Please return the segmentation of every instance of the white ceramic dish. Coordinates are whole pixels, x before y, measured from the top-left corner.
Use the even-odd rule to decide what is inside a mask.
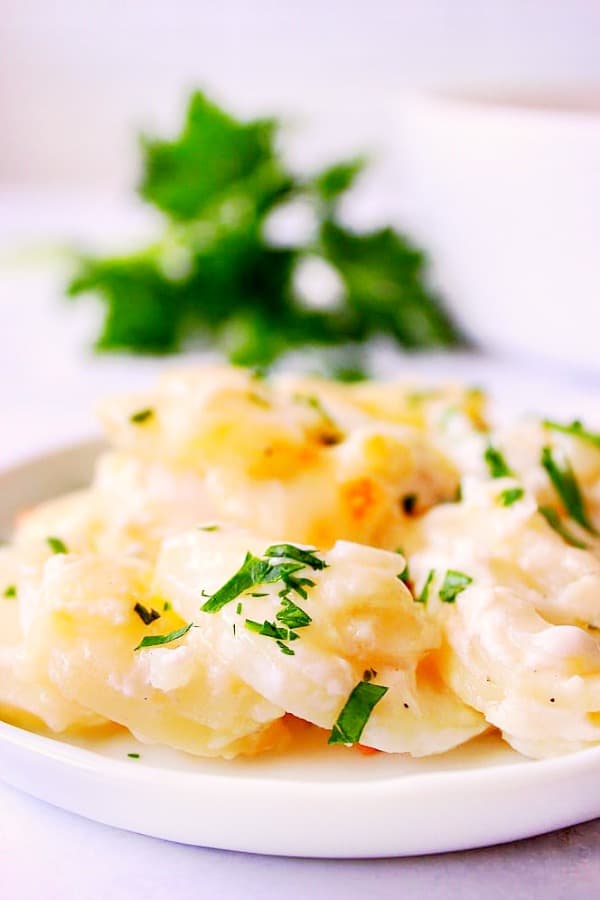
[[[0,722],[0,777],[11,785],[55,805],[109,825],[183,843],[279,855],[323,857],[374,857],[429,853],[475,847],[521,838],[594,818],[600,814],[600,748],[546,761],[527,761],[492,736],[484,737],[443,756],[421,760],[382,755],[367,756],[341,748],[327,747],[322,733],[315,731],[302,736],[292,752],[233,762],[201,760],[159,747],[142,745],[125,732],[111,737],[71,741],[40,736]],[[99,444],[83,444],[20,465],[0,475],[0,534],[7,533],[17,509],[87,482]],[[129,759],[127,753],[140,753],[140,759]]]
[[[433,262],[435,279],[452,313],[467,334],[480,345],[528,357],[539,356],[600,372],[597,336],[600,329],[600,170],[600,93],[546,96],[490,93],[477,95],[439,93],[413,97],[398,108],[396,136],[399,204],[399,223],[425,247]]]

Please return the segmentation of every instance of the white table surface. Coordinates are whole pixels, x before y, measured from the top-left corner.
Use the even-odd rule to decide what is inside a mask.
[[[111,829],[57,810],[0,784],[0,897],[9,900],[102,900],[216,898],[392,898],[496,898],[588,900],[598,895],[600,880],[600,820],[545,836],[493,848],[428,857],[373,861],[318,861],[269,858],[181,846]],[[96,316],[91,308],[70,308],[60,302],[61,272],[43,267],[22,269],[5,265],[0,267],[0,310],[4,327],[0,368],[0,460],[1,466],[91,433],[95,428],[91,407],[102,394],[146,384],[163,364],[160,360],[95,359],[84,347],[94,329]],[[600,421],[596,379],[531,367],[525,373],[521,366],[483,359],[446,361],[437,357],[419,362],[419,368],[431,377],[447,372],[495,387],[503,399],[542,411],[546,396],[553,411],[586,414]],[[21,235],[31,234],[31,218],[0,214],[0,248]]]

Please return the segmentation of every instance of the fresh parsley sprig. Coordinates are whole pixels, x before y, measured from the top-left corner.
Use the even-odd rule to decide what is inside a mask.
[[[164,231],[156,242],[132,254],[107,257],[79,256],[68,290],[71,297],[92,293],[103,299],[106,313],[97,349],[163,354],[177,350],[190,338],[202,337],[236,363],[265,366],[290,349],[310,345],[348,348],[347,359],[339,368],[354,373],[362,367],[361,344],[373,335],[386,334],[408,348],[422,348],[460,343],[460,335],[426,280],[426,257],[402,234],[389,226],[359,233],[344,225],[337,210],[364,168],[364,159],[352,158],[306,176],[291,172],[279,149],[279,123],[272,119],[239,121],[200,92],[191,95],[181,133],[172,140],[145,137],[142,142],[142,175],[140,193],[164,218]],[[297,288],[301,266],[316,257],[335,270],[342,288],[338,303],[330,308],[313,309]],[[314,236],[281,247],[272,242],[268,225],[272,214],[297,197],[310,207],[315,220]]]

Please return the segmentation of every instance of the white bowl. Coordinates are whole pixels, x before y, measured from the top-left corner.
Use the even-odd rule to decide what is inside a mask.
[[[600,333],[600,90],[597,96],[546,98],[428,94],[410,98],[401,108],[397,166],[402,176],[398,206],[404,205],[402,224],[430,253],[435,281],[466,334],[485,347],[547,358],[600,372],[598,337]]]

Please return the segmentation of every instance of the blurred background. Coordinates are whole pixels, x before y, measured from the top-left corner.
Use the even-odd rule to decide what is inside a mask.
[[[374,160],[348,205],[347,218],[362,228],[387,222],[410,234],[432,259],[431,277],[463,333],[490,355],[475,358],[475,373],[511,374],[504,360],[514,357],[543,383],[551,375],[593,387],[598,379],[595,339],[599,323],[600,170],[600,4],[594,0],[447,0],[372,0],[368,3],[223,0],[218,4],[186,0],[52,0],[3,0],[0,21],[0,300],[5,340],[1,358],[0,403],[4,438],[0,462],[91,430],[90,406],[99,394],[144,382],[165,362],[152,358],[96,356],[90,350],[101,320],[99,304],[63,302],[67,270],[51,248],[73,244],[100,252],[124,252],[156,234],[157,216],[133,191],[140,174],[139,132],[169,135],[179,130],[190,90],[199,86],[241,118],[275,114],[285,120],[284,153],[300,169],[365,152]],[[448,363],[436,353],[416,363],[427,371],[443,372]],[[478,95],[479,101],[464,101],[465,93]]]

